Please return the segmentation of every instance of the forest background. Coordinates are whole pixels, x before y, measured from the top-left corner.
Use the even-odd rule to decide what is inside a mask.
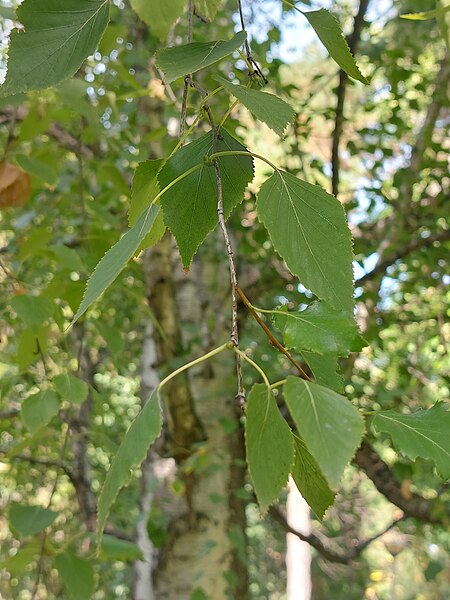
[[[153,57],[167,37],[168,46],[187,42],[188,22],[186,11],[174,24],[164,11],[145,16],[137,1],[110,3],[110,22],[97,50],[71,78],[52,88],[0,98],[0,146],[3,152],[0,174],[0,346],[1,596],[23,600],[41,598],[109,599],[210,598],[444,600],[450,584],[448,517],[449,491],[429,457],[393,445],[390,437],[368,428],[365,440],[346,470],[335,501],[320,521],[291,487],[262,520],[246,470],[241,411],[235,402],[234,360],[225,354],[180,376],[164,389],[167,418],[164,432],[111,509],[99,555],[95,554],[96,506],[107,469],[133,419],[163,376],[227,339],[230,317],[228,267],[223,239],[217,230],[207,237],[186,274],[172,238],[161,229],[162,239],[135,257],[91,310],[68,331],[90,275],[102,257],[127,229],[130,208],[141,200],[132,176],[140,161],[165,157],[178,145],[183,81],[165,84]],[[337,17],[369,85],[350,80],[329,57],[304,18],[286,2],[243,2],[243,12],[253,55],[268,82],[267,88],[293,106],[296,115],[281,139],[239,104],[231,107],[229,94],[216,94],[210,108],[219,117],[232,107],[225,126],[236,138],[287,171],[334,193],[345,208],[354,241],[357,323],[368,346],[339,360],[345,394],[361,412],[393,409],[405,414],[427,409],[449,398],[448,139],[448,11],[415,20],[400,19],[402,14],[432,11],[447,6],[430,0],[297,2],[302,11],[329,7]],[[290,274],[256,215],[256,193],[269,172],[266,164],[257,164],[255,178],[228,224],[237,259],[240,285],[254,304],[269,308],[305,309],[313,295]],[[292,366],[271,344],[245,305],[239,305],[240,346],[274,381]],[[196,2],[192,33],[196,41],[228,39],[241,28],[236,2]],[[203,89],[216,89],[215,76],[247,75],[246,62],[237,55],[195,75]],[[14,3],[1,0],[0,31],[6,64],[8,35],[15,22]],[[433,436],[446,437],[448,414],[437,416]],[[261,379],[244,365],[245,389]],[[197,99],[187,103],[187,127],[194,121]],[[14,193],[5,174],[5,164],[14,165]],[[208,131],[208,118],[201,114],[199,132]]]

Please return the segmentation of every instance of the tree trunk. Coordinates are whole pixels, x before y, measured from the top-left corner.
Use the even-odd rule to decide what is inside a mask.
[[[287,578],[287,600],[311,600],[311,552],[310,547],[307,543],[302,541],[296,536],[289,533],[287,536],[287,551],[286,556]],[[290,479],[287,503],[287,519],[290,526],[296,530],[307,535],[311,532],[310,514],[309,507],[297,489],[293,481]]]
[[[210,599],[247,598],[248,578],[246,564],[245,503],[234,493],[244,486],[245,479],[243,434],[239,422],[240,412],[235,402],[234,356],[224,352],[211,361],[202,363],[184,375],[178,376],[164,388],[163,396],[166,425],[160,454],[170,458],[155,458],[143,468],[144,478],[154,476],[159,461],[171,460],[172,468],[159,473],[160,487],[156,494],[147,496],[138,531],[140,545],[146,554],[146,568],[153,569],[153,581],[151,585],[142,572],[142,563],[136,565],[137,578],[143,584],[135,587],[135,600],[143,600],[145,593],[160,600],[188,600],[196,589]],[[179,366],[179,357],[184,356],[183,362],[187,362],[229,339],[228,325],[216,315],[227,313],[229,297],[228,278],[225,260],[220,265],[208,260],[203,268],[198,259],[188,274],[183,272],[169,236],[165,236],[159,245],[142,256],[149,303],[158,325],[146,333],[154,340],[158,366],[162,377]],[[168,518],[163,544],[157,554],[146,536],[146,519],[151,518],[150,504]],[[221,240],[211,236],[211,242],[215,247]],[[217,247],[211,255],[218,256]]]

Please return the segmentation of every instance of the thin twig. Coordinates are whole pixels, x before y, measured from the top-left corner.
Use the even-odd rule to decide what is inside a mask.
[[[332,549],[327,548],[319,538],[313,534],[304,534],[290,526],[287,520],[277,507],[272,506],[269,510],[270,515],[286,532],[296,536],[302,541],[307,543],[319,552],[321,556],[331,562],[342,564],[347,564],[356,558],[373,542],[381,537],[397,525],[406,518],[404,515],[396,519],[380,531],[367,539],[362,541],[345,553]]]
[[[245,47],[247,58],[247,62],[250,70],[249,75],[252,76],[256,73],[260,77],[261,77],[266,85],[268,81],[262,72],[258,64],[252,55],[250,46],[247,39],[245,41]],[[240,18],[242,30],[246,32],[245,22],[243,14],[242,5],[241,0],[238,0],[238,7]]]
[[[311,379],[292,356],[273,335],[254,309],[253,306],[244,293],[238,286],[237,288],[237,292],[246,307],[266,334],[272,346],[278,349],[293,365],[299,373],[301,378],[311,382]]]
[[[219,162],[214,158],[211,162],[214,168],[216,176],[217,192],[217,206],[218,222],[224,238],[229,265],[232,300],[232,323],[230,340],[234,347],[238,349],[239,343],[238,318],[237,305],[237,295],[238,283],[233,250],[225,221],[223,203],[223,190],[222,179]],[[237,388],[236,400],[239,406],[243,409],[245,405],[245,394],[243,382],[241,363],[241,358],[239,353],[235,353],[235,357],[237,380],[238,383]],[[208,103],[204,101],[203,107],[207,115],[212,129],[213,137],[213,142],[212,146],[213,154],[217,149],[217,144],[220,138],[220,130],[216,125]],[[208,96],[207,92],[196,82],[188,76],[184,79],[200,94],[203,100]]]

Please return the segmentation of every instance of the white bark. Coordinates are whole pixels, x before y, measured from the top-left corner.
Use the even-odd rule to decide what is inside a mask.
[[[310,570],[311,562],[311,555],[310,546],[292,534],[287,534],[287,552],[286,556],[287,578],[287,600],[310,600],[312,587],[311,582],[311,574]],[[306,535],[311,532],[311,527],[309,507],[297,489],[291,478],[289,485],[289,489],[287,503],[287,519],[290,526],[296,530]]]

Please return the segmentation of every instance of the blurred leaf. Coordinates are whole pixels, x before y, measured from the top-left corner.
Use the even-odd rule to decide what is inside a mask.
[[[172,26],[185,11],[187,6],[185,0],[170,0],[170,2],[166,2],[159,0],[129,0],[133,9],[137,14],[161,40],[165,40]]]
[[[27,506],[15,503],[10,506],[9,513],[9,524],[12,531],[22,537],[34,535],[45,529],[53,523],[59,514],[51,510],[43,508],[39,506]]]
[[[40,543],[36,542],[21,546],[14,556],[8,558],[0,563],[0,570],[6,570],[12,577],[19,577],[23,574],[30,563],[39,555],[40,549]]]
[[[438,402],[431,408],[427,410],[420,410],[411,414],[403,414],[390,410],[377,413],[371,420],[372,427],[377,431],[389,434],[397,448],[412,460],[419,456],[423,458],[432,460],[441,476],[445,479],[450,478],[450,412],[444,403]]]
[[[68,401],[76,405],[80,405],[87,399],[89,388],[86,382],[70,373],[66,374],[61,374],[54,377],[52,381],[57,391],[63,399]]]
[[[69,592],[70,596],[74,600],[91,600],[95,590],[93,567],[89,561],[67,552],[56,555],[53,562],[55,567],[58,571],[66,586]]]
[[[45,390],[27,397],[22,403],[21,410],[22,420],[30,433],[35,433],[43,426],[48,424],[55,415],[58,414],[60,406],[58,397],[56,393],[50,390]]]
[[[102,558],[109,560],[128,561],[143,560],[142,551],[136,543],[114,537],[114,536],[105,534],[102,538],[101,545],[101,554]]]
[[[55,306],[53,302],[47,298],[42,296],[33,296],[24,294],[16,296],[10,300],[10,306],[17,314],[27,326],[31,328],[35,332],[39,331],[40,327],[53,316]]]
[[[16,154],[15,159],[21,168],[29,174],[37,178],[43,182],[53,186],[55,185],[58,177],[56,170],[55,170],[45,162],[38,159],[33,156],[28,156],[24,154]]]
[[[15,165],[7,162],[0,162],[0,208],[16,207],[21,206],[27,202],[31,193],[31,181],[29,175],[24,171]]]

